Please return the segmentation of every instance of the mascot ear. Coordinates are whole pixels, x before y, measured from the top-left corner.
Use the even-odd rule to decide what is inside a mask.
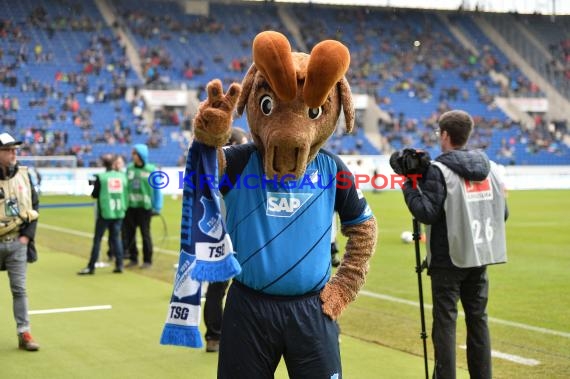
[[[291,47],[288,40],[283,34],[273,31],[265,31],[257,35],[253,42],[253,61],[257,68],[263,75],[276,95],[282,100],[287,101],[293,100],[296,96],[297,85],[296,74],[291,52]]]
[[[255,75],[258,71],[254,63],[252,64],[242,82],[242,91],[238,100],[237,105],[237,113],[241,116],[247,103],[249,95],[252,89]]]
[[[350,62],[350,55],[347,47],[337,41],[331,40],[326,40],[319,43],[312,49],[308,63],[306,79],[303,90],[303,97],[305,102],[309,107],[314,108],[321,106],[326,100],[331,90],[344,76],[348,69]]]
[[[349,133],[352,131],[354,125],[355,117],[355,110],[352,96],[350,86],[346,78],[343,77],[341,81],[338,84],[340,97],[344,115],[345,119],[345,124],[346,132]]]

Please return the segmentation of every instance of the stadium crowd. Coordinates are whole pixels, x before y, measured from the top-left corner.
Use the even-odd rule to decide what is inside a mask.
[[[270,20],[262,19],[257,24],[247,17],[228,18],[228,13],[239,15],[252,14],[251,5],[212,5],[209,16],[178,15],[175,9],[148,1],[149,7],[134,7],[133,3],[121,2],[116,5],[119,17],[109,26],[91,4],[70,2],[71,6],[31,7],[24,20],[13,20],[7,17],[0,20],[0,82],[5,90],[2,99],[0,122],[9,132],[16,132],[30,145],[21,152],[25,155],[75,155],[80,166],[93,166],[102,152],[100,146],[120,146],[122,154],[130,144],[140,142],[161,153],[179,149],[179,153],[172,155],[160,163],[179,164],[190,139],[192,114],[180,109],[162,109],[160,114],[145,116],[146,105],[139,90],[150,85],[166,86],[179,85],[197,89],[199,99],[203,96],[203,87],[215,73],[214,66],[221,67],[225,82],[240,81],[251,61],[248,55],[251,32],[270,28],[287,29],[273,7],[266,5],[255,8],[267,13]],[[480,112],[472,112],[482,131],[472,139],[472,146],[492,149],[491,156],[509,158],[508,163],[519,164],[515,150],[528,154],[526,161],[532,163],[532,156],[540,151],[555,155],[569,154],[564,140],[569,137],[565,121],[547,120],[544,114],[534,115],[537,127],[528,131],[497,110],[494,100],[495,96],[544,97],[539,87],[525,76],[489,40],[476,44],[478,51],[471,51],[459,44],[448,30],[431,13],[399,10],[383,10],[358,7],[347,9],[297,6],[292,8],[296,25],[287,28],[300,30],[300,48],[310,49],[315,41],[330,38],[339,39],[351,47],[351,68],[348,75],[353,91],[371,95],[390,118],[379,122],[378,130],[393,149],[420,143],[430,147],[435,145],[431,132],[438,115],[454,107],[477,108]],[[361,116],[353,136],[344,136],[342,130],[326,147],[340,154],[365,154],[379,150],[368,143]],[[214,45],[229,34],[235,49],[177,58],[179,51],[173,50],[173,41],[189,47],[194,38],[204,37]],[[138,46],[142,77],[138,80],[127,54],[127,44]],[[567,68],[570,42],[566,39],[549,48]],[[57,38],[68,40],[84,38],[86,45],[56,51],[54,44]],[[449,19],[455,26],[465,22],[461,13],[451,13]],[[510,131],[507,137],[495,137],[500,142],[492,143],[496,129]],[[51,68],[53,75],[35,75],[39,70]],[[132,39],[119,37],[118,30],[127,30]],[[426,106],[422,112],[414,111],[418,103]],[[491,80],[492,74],[501,78],[497,81]],[[29,109],[32,116],[22,116]]]

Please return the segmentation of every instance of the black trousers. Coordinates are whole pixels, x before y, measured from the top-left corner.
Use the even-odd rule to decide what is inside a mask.
[[[275,296],[264,294],[249,288],[234,280],[228,292],[224,313],[223,324],[218,363],[218,379],[272,379],[282,356],[285,362],[289,377],[293,379],[318,378],[342,378],[339,343],[339,326],[321,311],[321,302],[318,292],[300,296]]]
[[[204,320],[206,327],[205,340],[220,340],[222,327],[223,311],[223,300],[230,281],[225,281],[223,282],[210,282],[208,285],[204,307]]]
[[[123,242],[125,254],[125,259],[128,259],[132,262],[138,263],[138,256],[139,254],[136,242],[136,233],[138,227],[141,233],[143,245],[143,262],[146,263],[152,264],[153,248],[150,227],[152,215],[152,210],[148,210],[141,208],[128,208],[123,223],[124,240]]]
[[[488,379],[492,378],[491,359],[491,347],[486,308],[488,300],[488,280],[486,267],[464,269],[456,268],[430,268],[429,273],[431,281],[433,304],[433,321],[432,336],[435,353],[435,361],[434,378],[441,379],[454,379],[456,375],[456,337],[457,301],[461,300],[465,315],[467,331],[467,362],[471,379]]]

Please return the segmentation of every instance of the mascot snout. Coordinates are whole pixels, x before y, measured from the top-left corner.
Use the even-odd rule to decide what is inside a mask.
[[[268,177],[272,178],[276,175],[278,179],[284,178],[287,180],[300,178],[304,173],[309,159],[310,149],[309,139],[306,133],[296,133],[292,131],[284,130],[279,130],[269,134],[266,142],[264,158],[265,164],[264,170]]]

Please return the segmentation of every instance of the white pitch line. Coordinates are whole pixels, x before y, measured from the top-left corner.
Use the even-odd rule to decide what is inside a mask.
[[[419,305],[417,301],[412,301],[399,298],[388,295],[380,294],[372,292],[365,290],[360,290],[359,294],[374,298],[395,302],[403,304],[408,305],[419,307]],[[425,304],[424,302],[424,308],[430,309],[433,307],[429,304]]]
[[[93,233],[84,232],[66,228],[56,226],[43,223],[38,223],[39,227],[51,230],[69,234],[73,235],[93,239]],[[177,256],[178,258],[179,253],[174,251],[160,248],[154,246],[154,251],[168,255]],[[104,236],[104,240],[108,239]]]
[[[563,337],[570,338],[570,333],[568,332],[559,331],[540,327],[538,327],[521,323],[505,320],[500,319],[492,317],[488,317],[489,321],[496,323],[518,328],[537,332],[545,334],[549,334]],[[462,312],[463,316],[465,314]]]
[[[510,361],[516,363],[528,366],[536,366],[540,364],[540,361],[533,359],[529,358],[525,358],[517,355],[505,353],[493,350],[491,352],[492,357],[498,358]],[[466,350],[466,345],[460,345],[459,348]]]
[[[570,333],[562,331],[554,330],[506,320],[498,319],[499,318],[490,317],[487,319],[491,322],[508,326],[541,333],[554,335],[566,338],[570,338]],[[419,307],[419,302],[411,301],[387,295],[372,292],[364,290],[360,290],[359,294],[370,297],[383,300]],[[424,308],[429,309],[433,309],[431,304],[424,303]],[[463,311],[459,311],[458,314],[464,317],[465,315]]]
[[[175,251],[170,250],[157,247],[154,247],[154,251],[156,251],[163,254],[170,255],[174,256],[179,257],[180,253]]]
[[[34,310],[27,312],[31,315],[44,314],[63,313],[72,312],[91,311],[102,310],[107,310],[112,309],[112,305],[101,305],[99,306],[88,306],[84,307],[64,308],[54,309],[38,310]]]
[[[566,338],[570,338],[570,333],[562,331],[554,330],[506,320],[498,319],[499,318],[489,317],[489,321],[495,323],[532,331],[544,334],[550,334]],[[359,293],[365,296],[398,303],[419,307],[418,302],[408,300],[388,295],[380,294],[364,290],[361,290]],[[38,226],[48,229],[83,237],[92,238],[93,234],[47,224],[42,223],[38,223]],[[179,253],[175,251],[159,248],[155,248],[155,251],[165,254],[175,256],[179,256]],[[429,304],[424,304],[425,309],[431,309],[433,305]],[[464,312],[459,312],[460,315],[464,316]]]
[[[43,223],[38,223],[38,227],[56,231],[57,231],[73,235],[83,237],[90,238],[94,237],[92,233],[83,232],[71,229],[56,226]]]

